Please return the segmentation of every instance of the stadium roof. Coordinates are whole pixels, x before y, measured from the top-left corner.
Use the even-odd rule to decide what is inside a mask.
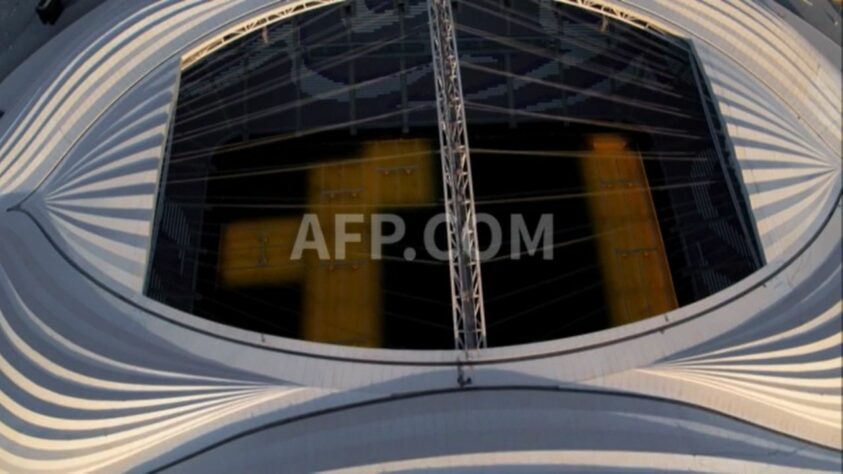
[[[369,470],[431,468],[579,469],[584,468],[747,470],[838,469],[841,444],[840,372],[841,272],[841,71],[786,22],[756,2],[563,0],[654,32],[665,32],[691,40],[709,79],[734,146],[767,264],[732,287],[693,304],[639,322],[573,338],[476,351],[467,362],[460,351],[410,351],[350,348],[263,335],[200,319],[142,296],[159,175],[184,64],[247,31],[332,1],[219,0],[150,1],[106,3],[61,32],[0,84],[0,90],[14,84],[17,100],[0,119],[0,445],[0,470],[158,469],[164,466],[191,469],[288,464],[293,471],[367,466]]]

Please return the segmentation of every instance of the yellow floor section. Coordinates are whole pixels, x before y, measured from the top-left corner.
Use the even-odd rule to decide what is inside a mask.
[[[254,286],[269,286],[276,284],[298,282],[303,278],[304,261],[290,261],[294,238],[297,234],[301,219],[291,217],[249,220],[232,223],[223,227],[220,248],[219,280],[222,286],[230,288]]]
[[[427,140],[387,140],[364,142],[360,157],[325,163],[312,169],[309,174],[308,212],[317,215],[331,259],[321,261],[315,251],[305,251],[301,261],[290,260],[294,242],[301,223],[301,216],[239,221],[224,226],[220,249],[219,278],[222,285],[231,288],[303,282],[303,306],[302,337],[307,340],[365,347],[379,347],[383,336],[380,286],[381,278],[381,264],[371,258],[371,214],[402,208],[428,205],[436,198],[434,174],[435,166],[433,152]],[[345,258],[337,258],[335,251],[335,217],[339,214],[362,214],[365,222],[346,225],[347,232],[361,234],[361,241],[345,244]]]
[[[625,137],[609,134],[595,135],[590,138],[590,149],[581,161],[585,187],[589,195],[588,201],[597,240],[597,244],[612,327],[636,321],[677,308],[677,301],[651,193],[640,154],[631,150]]]

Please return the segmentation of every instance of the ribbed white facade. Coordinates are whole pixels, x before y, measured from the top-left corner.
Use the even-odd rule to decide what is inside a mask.
[[[735,148],[768,265],[737,285],[692,305],[633,324],[564,340],[481,350],[469,370],[470,389],[459,388],[457,352],[356,349],[266,336],[213,323],[165,306],[142,295],[160,170],[177,93],[182,60],[211,49],[225,35],[331,2],[258,0],[109,1],[54,38],[0,85],[26,83],[0,123],[0,471],[153,470],[163,467],[184,472],[251,468],[264,471],[440,469],[573,472],[601,468],[647,472],[682,470],[750,472],[839,471],[841,430],[841,71],[780,18],[753,2],[740,0],[563,0],[691,40],[702,62]]]

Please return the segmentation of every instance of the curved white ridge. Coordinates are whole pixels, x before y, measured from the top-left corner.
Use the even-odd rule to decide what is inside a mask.
[[[685,467],[708,471],[834,471],[841,447],[841,210],[841,73],[790,26],[757,3],[734,0],[561,0],[623,16],[628,21],[688,38],[695,46],[732,140],[768,265],[736,286],[692,305],[639,323],[567,340],[483,351],[468,369],[478,392],[457,390],[456,353],[364,350],[293,341],[228,328],[169,309],[142,296],[159,175],[184,56],[228,32],[294,4],[275,0],[110,0],[37,53],[55,55],[54,68],[33,79],[0,122],[0,471],[145,470],[172,464],[173,470],[249,464],[260,469],[289,455],[291,469],[358,467],[362,470],[444,468],[469,470],[505,464],[511,472],[527,467],[669,470]],[[454,391],[446,404],[426,391]],[[450,432],[451,445],[434,441],[445,431]],[[22,82],[14,73],[0,87]]]
[[[742,472],[791,473],[791,469],[772,467],[766,463],[730,459],[716,456],[702,456],[682,454],[662,454],[655,456],[649,453],[629,451],[577,450],[575,451],[518,451],[448,455],[390,462],[325,471],[332,474],[399,472],[423,469],[427,470],[446,469],[452,472],[482,470],[486,472],[533,472],[537,469],[548,472],[577,472],[583,469],[599,469],[615,471],[619,469],[628,469],[640,472],[656,472],[664,470],[729,473]],[[801,471],[808,473],[819,473],[828,471],[810,469]]]
[[[794,445],[779,437],[712,414],[701,413],[678,406],[666,406],[652,400],[560,389],[531,390],[516,388],[462,393],[440,393],[346,408],[330,415],[321,414],[285,423],[267,424],[212,446],[200,456],[174,459],[164,463],[148,463],[144,467],[167,467],[167,472],[195,472],[213,468],[221,471],[282,464],[291,471],[364,472],[412,472],[441,469],[454,472],[588,472],[592,469],[615,472],[676,472],[684,469],[693,472],[788,472],[796,468],[818,472],[832,472],[838,464],[836,453]],[[252,446],[270,446],[277,449],[253,451],[253,457],[245,461],[235,454]],[[383,449],[366,449],[376,445]]]

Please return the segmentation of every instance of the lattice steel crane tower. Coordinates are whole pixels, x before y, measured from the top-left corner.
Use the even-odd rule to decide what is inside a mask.
[[[486,346],[486,335],[477,229],[466,122],[458,55],[455,23],[450,0],[428,0],[428,6],[441,152],[443,170],[451,280],[452,302],[455,342],[457,349],[468,351]]]

